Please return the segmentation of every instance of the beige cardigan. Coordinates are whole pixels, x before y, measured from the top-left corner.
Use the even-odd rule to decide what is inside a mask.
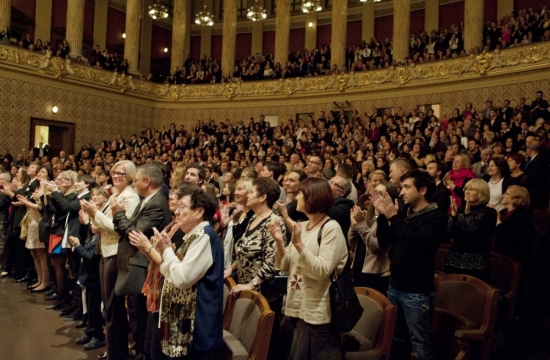
[[[365,221],[364,221],[354,226],[350,226],[348,233],[348,239],[349,243],[354,243],[354,241],[362,241],[366,247],[366,253],[363,266],[361,272],[364,273],[373,274],[383,276],[390,276],[390,261],[388,254],[389,247],[380,249],[376,235],[377,224],[376,220],[370,228]]]
[[[103,257],[109,257],[117,254],[118,243],[121,236],[114,230],[113,215],[109,205],[114,198],[120,198],[123,202],[126,215],[129,219],[133,214],[134,210],[140,201],[139,197],[132,186],[127,186],[119,195],[115,194],[111,195],[107,203],[107,208],[105,212],[97,211],[93,221],[94,225],[101,229],[101,237],[100,241],[101,247],[101,253]]]
[[[307,232],[308,221],[301,223],[302,230],[301,238],[305,247],[300,255],[291,243],[287,247],[283,258],[275,261],[276,268],[289,274],[285,315],[302,319],[307,323],[317,325],[330,323],[331,318],[329,288],[330,282],[329,276],[336,269],[336,274],[341,274],[347,261],[348,253],[345,238],[340,226],[336,221],[332,220],[325,224],[322,234],[321,247],[318,246],[318,228]]]

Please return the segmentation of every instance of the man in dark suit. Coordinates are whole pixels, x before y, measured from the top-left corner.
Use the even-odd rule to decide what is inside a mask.
[[[531,200],[531,209],[547,210],[549,201],[550,182],[548,180],[550,173],[550,165],[547,155],[541,152],[541,141],[533,139],[529,141],[526,146],[526,152],[530,158],[525,165],[524,171],[527,176],[527,180],[526,187],[529,192]]]
[[[142,232],[149,238],[153,235],[153,228],[161,230],[171,221],[171,214],[167,200],[162,191],[163,175],[162,169],[158,166],[153,164],[147,164],[140,166],[133,182],[137,193],[143,198],[131,217],[127,218],[121,201],[115,200],[112,207],[114,228],[121,236],[118,246],[117,259],[118,273],[115,288],[116,296],[127,296],[127,302],[130,332],[136,344],[135,350],[136,354],[135,359],[143,359],[144,342],[147,325],[147,318],[146,299],[141,290],[146,279],[149,262],[148,258],[135,247],[130,244],[128,234],[133,231]],[[125,313],[118,316],[126,316]]]
[[[42,159],[45,156],[49,156],[49,145],[46,144],[46,145],[41,142],[40,141],[38,147],[34,148],[33,153],[34,157]]]
[[[437,204],[439,210],[446,215],[448,214],[448,210],[450,205],[450,200],[451,192],[444,184],[441,180],[447,173],[447,167],[443,162],[434,160],[427,163],[427,171],[428,173],[434,181],[436,185],[435,191],[430,201]]]
[[[83,314],[82,294],[82,290],[78,282],[78,276],[82,259],[79,252],[75,251],[68,252],[68,260],[71,271],[73,275],[73,280],[70,285],[74,292],[74,296],[70,306],[60,312],[60,316],[68,316],[64,319],[67,321],[77,321],[81,319]],[[90,190],[95,187],[95,178],[89,175],[79,175],[74,185],[76,193],[79,200],[91,201],[91,195]],[[88,224],[83,225],[81,224],[80,226],[78,239],[84,243],[88,234]]]

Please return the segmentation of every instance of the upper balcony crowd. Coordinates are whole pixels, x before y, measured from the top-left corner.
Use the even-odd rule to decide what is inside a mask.
[[[439,30],[435,29],[411,35],[408,58],[395,60],[392,55],[392,42],[391,38],[365,40],[347,49],[345,64],[331,64],[330,44],[323,44],[320,48],[290,51],[286,63],[273,62],[273,54],[267,52],[250,56],[237,62],[229,79],[222,75],[220,59],[213,59],[205,55],[199,59],[194,59],[189,55],[183,64],[170,74],[152,73],[139,75],[139,79],[170,84],[195,84],[224,83],[228,81],[246,81],[302,77],[335,74],[351,71],[362,71],[387,68],[401,64],[421,63],[467,56],[473,54],[550,40],[550,16],[545,6],[541,9],[520,9],[495,22],[487,21],[483,30],[484,43],[468,50],[463,47],[463,24],[444,24]],[[33,41],[28,33],[18,40],[11,38],[9,27],[5,26],[0,34],[0,43],[13,44],[21,48],[39,52],[46,56],[56,56],[70,59],[70,46],[65,39],[57,47],[40,39]],[[79,56],[70,60],[83,65],[128,74],[128,60],[117,54],[96,46],[88,58]]]

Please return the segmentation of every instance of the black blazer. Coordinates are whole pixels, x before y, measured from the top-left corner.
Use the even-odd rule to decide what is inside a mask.
[[[68,225],[68,236],[79,236],[80,224],[78,217],[78,213],[80,209],[80,204],[76,193],[72,193],[65,196],[60,192],[51,192],[51,204],[55,210],[54,214],[55,216],[51,228],[51,234],[58,235],[64,235],[67,216],[69,216]]]
[[[494,251],[510,258],[515,261],[522,263],[522,267],[530,267],[532,256],[532,245],[535,240],[536,232],[530,212],[522,208],[517,208],[507,216],[503,214],[503,220],[500,224],[496,226],[495,233]]]
[[[449,209],[451,192],[441,181],[436,187],[435,191],[430,201],[437,204],[439,210],[445,215],[449,215],[448,214]]]
[[[531,200],[531,208],[536,209],[545,210],[548,206],[550,185],[547,177],[550,175],[550,167],[548,159],[543,153],[539,153],[530,163],[525,166],[524,171],[527,176],[526,187],[529,191]]]
[[[84,245],[81,242],[74,250],[81,256],[82,260],[78,276],[78,282],[86,287],[91,287],[100,288],[99,267],[101,256],[100,254],[95,254],[95,249],[98,243],[99,235],[94,235],[90,233],[89,237]]]
[[[171,220],[171,213],[169,209],[168,202],[161,189],[141,208],[143,200],[139,203],[130,219],[127,218],[124,211],[120,211],[115,214],[113,220],[115,230],[122,236],[118,244],[117,257],[117,264],[118,272],[115,290],[115,295],[132,295],[141,294],[141,290],[147,275],[147,270],[149,263],[148,258],[129,242],[128,235],[131,231],[142,231],[149,239],[153,234],[153,227],[162,230]]]

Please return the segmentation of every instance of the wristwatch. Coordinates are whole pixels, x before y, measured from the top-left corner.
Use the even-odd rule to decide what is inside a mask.
[[[256,279],[255,277],[252,281],[252,284],[256,289],[259,288],[259,284],[260,285]]]

